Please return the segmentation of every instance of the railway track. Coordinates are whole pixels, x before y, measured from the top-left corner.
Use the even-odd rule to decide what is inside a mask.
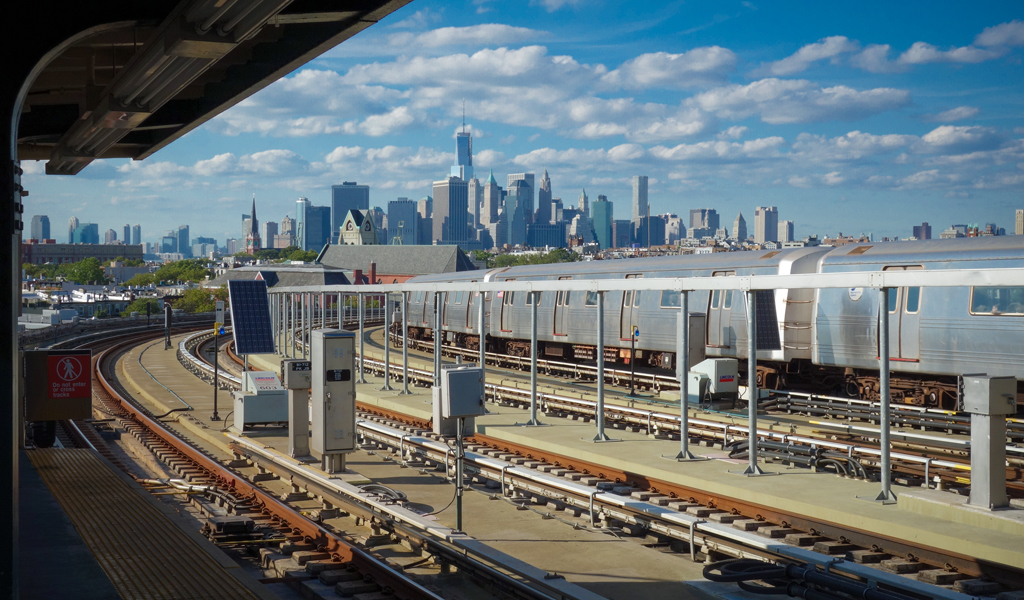
[[[541,502],[587,516],[591,527],[619,528],[687,543],[694,557],[755,556],[768,561],[793,561],[832,569],[909,595],[932,598],[963,598],[1010,589],[1024,589],[1024,573],[967,556],[813,519],[774,508],[732,499],[590,462],[476,434],[467,453],[467,470],[477,483],[497,482],[505,499],[521,502]],[[397,460],[412,467],[442,468],[453,477],[449,446],[430,432],[430,424],[399,413],[359,403],[361,439],[397,456]],[[678,425],[678,417],[635,408],[606,405],[607,417],[639,430],[659,434]],[[560,411],[593,414],[595,403],[547,394],[540,400],[548,414],[558,415]],[[745,434],[746,428],[691,418],[691,425],[706,429],[706,436],[725,445]],[[524,391],[503,386],[488,385],[490,400],[523,405]],[[780,444],[822,445],[825,441],[761,430],[766,442],[777,438]],[[950,468],[963,483],[962,463],[928,462],[923,466],[943,478],[942,468]],[[871,449],[833,441],[835,451],[871,454]],[[260,454],[257,447],[239,440],[238,447],[250,457]],[[370,369],[383,375],[383,361],[364,359]],[[410,378],[432,378],[432,372],[410,370]],[[919,457],[893,452],[894,459],[916,462]],[[401,378],[401,367],[391,366],[392,377]],[[906,573],[917,573],[917,580],[907,579]],[[266,455],[260,460],[272,462]]]

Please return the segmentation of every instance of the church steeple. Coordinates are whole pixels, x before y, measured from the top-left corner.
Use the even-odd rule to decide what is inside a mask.
[[[253,194],[252,206],[250,216],[250,229],[246,236],[245,242],[246,244],[246,252],[251,255],[255,254],[259,250],[261,249],[261,238],[260,238],[258,222],[256,218],[255,194]]]

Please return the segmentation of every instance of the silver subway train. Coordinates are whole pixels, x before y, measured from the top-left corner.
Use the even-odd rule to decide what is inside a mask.
[[[1017,377],[1019,404],[1024,400],[1024,281],[1019,287],[900,288],[889,293],[891,388],[895,401],[956,410],[960,375],[970,372]],[[1024,265],[1024,235],[962,239],[856,244],[836,248],[820,247],[540,265],[417,277],[412,282],[541,280],[759,275],[907,269],[948,269],[1018,267]],[[768,389],[799,389],[871,399],[878,398],[878,291],[869,288],[757,291],[759,331],[757,381]],[[605,360],[627,365],[630,359],[630,331],[639,326],[635,359],[639,367],[673,372],[679,300],[677,292],[607,292],[605,300]],[[597,304],[595,292],[541,292],[538,308],[538,353],[543,357],[589,362],[595,360]],[[734,357],[745,369],[747,352],[745,297],[741,292],[691,292],[690,297],[690,365],[707,357]],[[530,353],[530,312],[526,292],[500,292],[486,295],[485,341],[488,351],[525,357]],[[441,317],[445,343],[478,350],[478,294],[452,292],[441,295]],[[411,293],[408,322],[412,339],[432,339],[434,300],[432,292]]]

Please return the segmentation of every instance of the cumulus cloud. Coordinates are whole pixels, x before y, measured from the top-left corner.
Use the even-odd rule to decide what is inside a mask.
[[[830,138],[826,136],[803,133],[799,134],[792,147],[793,152],[805,159],[816,162],[841,161],[859,161],[866,157],[887,153],[909,146],[919,140],[918,136],[894,134],[878,135],[856,131],[851,131],[846,134]]]
[[[956,47],[943,51],[932,45],[925,42],[915,42],[911,47],[900,55],[898,61],[903,64],[956,63],[979,63],[999,57],[1002,53],[997,51],[979,48],[972,46]]]
[[[834,59],[840,55],[856,51],[859,47],[859,43],[844,36],[831,36],[801,47],[797,52],[783,59],[765,64],[755,72],[761,75],[785,76],[799,73],[807,69],[811,64],[824,59]]]
[[[649,151],[653,157],[667,161],[714,162],[744,162],[756,158],[766,158],[777,156],[779,148],[785,144],[785,138],[775,136],[741,142],[707,141],[690,144],[680,144],[671,148],[660,146],[653,147]]]
[[[1000,146],[1005,139],[1004,135],[993,128],[977,126],[959,126],[943,125],[925,134],[915,149],[920,152],[934,152],[948,154],[961,154],[978,151],[992,150]]]
[[[1005,47],[1024,46],[1024,21],[1015,20],[1010,22],[986,28],[975,39],[974,44],[978,46],[991,47]]]
[[[926,116],[926,120],[937,122],[949,122],[961,120],[973,117],[977,115],[979,111],[978,107],[966,106],[960,106],[935,114]]]
[[[538,5],[544,8],[548,12],[553,12],[567,6],[571,6],[574,7],[582,4],[582,0],[531,0],[530,5]]]
[[[738,84],[714,89],[694,96],[690,102],[723,118],[741,119],[758,114],[764,122],[773,124],[813,122],[827,120],[854,120],[905,106],[910,102],[909,91],[890,88],[878,88],[861,91],[845,86],[821,88],[809,81],[768,78],[745,85]]]
[[[681,54],[661,52],[644,54],[628,61],[602,77],[603,82],[614,87],[647,89],[652,87],[669,88],[688,88],[723,82],[728,73],[732,71],[736,63],[736,55],[731,50],[717,46],[696,48]]]
[[[744,135],[748,131],[748,127],[744,126],[732,126],[719,133],[717,137],[722,140],[727,139],[738,139]]]
[[[607,150],[603,149],[582,149],[572,148],[564,150],[558,150],[551,148],[542,148],[514,157],[511,162],[516,165],[531,168],[544,168],[548,165],[595,168],[601,170],[606,170],[612,167],[612,163],[628,163],[643,157],[646,153],[641,146],[634,144],[623,144]]]
[[[453,46],[499,46],[522,43],[544,37],[546,33],[527,28],[498,24],[482,24],[463,27],[444,27],[421,33],[406,32],[391,34],[388,38],[388,43],[395,47],[423,49]]]
[[[891,49],[890,45],[886,44],[871,44],[866,47],[859,53],[851,57],[850,64],[855,67],[873,73],[893,73],[908,70],[907,66],[898,62],[889,60],[888,56]]]

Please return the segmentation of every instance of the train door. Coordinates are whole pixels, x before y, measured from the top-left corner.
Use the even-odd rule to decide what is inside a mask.
[[[624,290],[622,294],[622,303],[620,315],[620,341],[629,341],[632,335],[633,327],[638,324],[639,310],[641,291],[636,291]],[[643,278],[642,274],[627,274],[625,279]]]
[[[567,336],[567,329],[569,310],[570,291],[557,291],[555,295],[555,301],[553,309],[553,335],[558,336]],[[559,277],[559,280],[571,280],[571,277]]]
[[[466,309],[465,314],[465,326],[467,331],[475,330],[477,318],[476,320],[477,311],[475,307],[478,301],[476,292],[465,292],[466,298],[465,305]]]
[[[905,287],[890,289],[889,300],[889,332],[890,358],[909,361],[917,361],[920,357],[920,323],[921,287]],[[882,270],[920,270],[924,268],[919,265],[889,266]]]
[[[434,314],[435,294],[432,292],[428,292],[421,292],[423,295],[423,305],[422,324],[430,328],[434,328]]]
[[[715,348],[730,348],[734,346],[736,341],[736,335],[731,323],[733,302],[735,294],[733,290],[713,290],[710,295],[707,315],[707,346]],[[714,277],[735,276],[735,271],[721,271],[712,273]]]
[[[501,305],[500,326],[501,332],[511,333],[513,324],[513,305],[515,292],[510,291],[498,292],[501,297]],[[514,279],[509,279],[505,281],[514,281]]]

